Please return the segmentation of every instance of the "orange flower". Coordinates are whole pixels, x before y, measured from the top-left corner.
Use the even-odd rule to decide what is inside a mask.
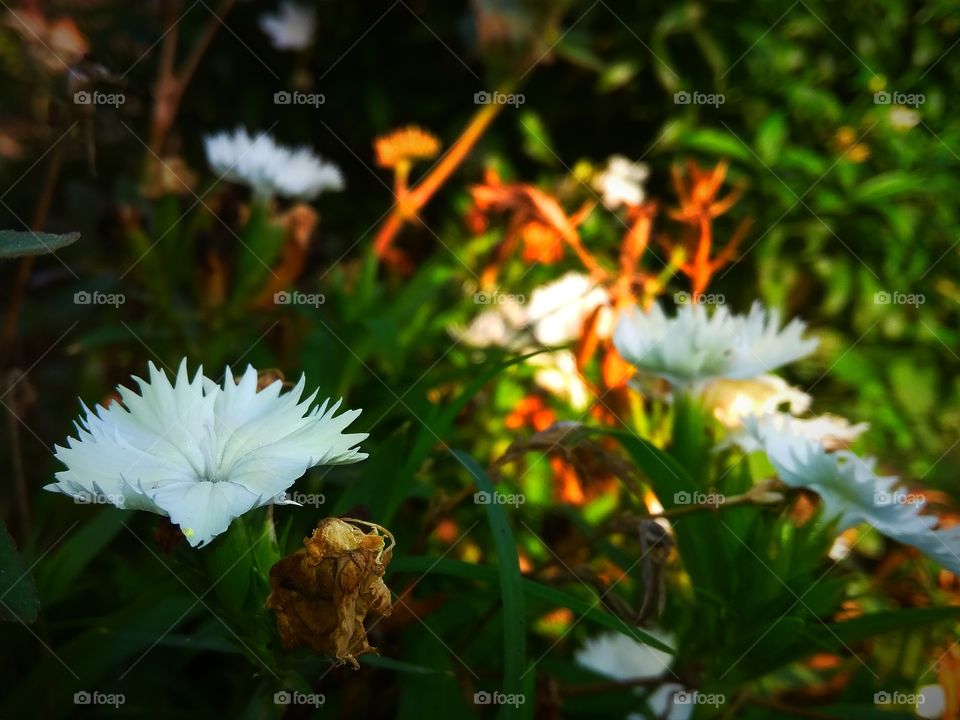
[[[575,468],[561,457],[555,456],[550,458],[550,463],[553,473],[555,485],[555,493],[559,501],[568,504],[578,506],[586,503],[586,496]]]
[[[441,142],[436,136],[416,126],[411,125],[394,131],[386,135],[377,138],[374,143],[377,166],[388,168],[398,168],[402,165],[411,163],[417,160],[431,159],[437,156],[441,147]]]
[[[531,263],[554,264],[563,258],[564,250],[562,239],[554,229],[538,221],[532,221],[523,226],[520,232],[524,245],[522,257],[525,262]]]
[[[687,226],[686,238],[684,242],[687,260],[680,268],[691,280],[694,295],[700,295],[705,291],[714,273],[722,267],[733,260],[737,249],[750,227],[750,220],[742,221],[721,251],[713,255],[714,228],[713,220],[729,211],[741,196],[742,188],[736,188],[721,200],[718,196],[729,166],[724,160],[710,170],[701,169],[694,161],[689,161],[685,175],[678,166],[673,169],[673,181],[681,206],[669,212],[671,217]]]
[[[455,542],[461,533],[456,522],[449,518],[443,518],[437,525],[434,531],[435,536],[441,541],[449,545]]]
[[[520,400],[514,409],[505,419],[505,425],[508,429],[517,430],[527,426],[531,426],[538,431],[544,430],[552,425],[556,419],[554,414],[539,395],[528,395]]]
[[[493,284],[500,266],[515,250],[519,242],[523,243],[523,259],[527,262],[555,263],[563,257],[565,245],[569,245],[588,269],[598,277],[604,272],[581,244],[578,228],[593,210],[594,203],[587,203],[569,217],[556,198],[544,191],[528,183],[503,183],[496,171],[487,169],[483,183],[470,187],[473,204],[466,217],[471,229],[486,230],[489,215],[500,212],[507,216],[507,224],[504,239],[495,250],[492,262],[483,272],[482,279],[483,284]]]

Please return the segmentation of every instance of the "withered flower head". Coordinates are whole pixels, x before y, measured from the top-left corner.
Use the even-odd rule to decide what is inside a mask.
[[[348,664],[358,669],[357,655],[377,652],[368,642],[364,622],[368,615],[387,616],[392,610],[391,593],[381,578],[392,557],[393,536],[380,526],[353,519],[326,518],[319,523],[310,538],[305,539],[303,548],[282,559],[271,568],[270,577],[272,591],[265,605],[276,613],[278,630],[284,647],[288,649],[305,646],[319,653],[332,656],[337,664]],[[369,525],[374,530],[368,533],[349,523]]]
[[[374,143],[377,164],[382,167],[389,168],[396,168],[401,164],[423,159],[432,159],[439,153],[441,146],[440,140],[432,134],[416,126],[411,125],[394,131],[386,135],[377,138]]]

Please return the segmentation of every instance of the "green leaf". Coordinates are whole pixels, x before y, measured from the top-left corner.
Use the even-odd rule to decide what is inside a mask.
[[[233,519],[227,531],[214,540],[206,553],[211,582],[215,583],[214,591],[221,605],[232,610],[238,617],[243,613],[250,593],[252,579],[256,570],[256,561],[250,529],[246,517]]]
[[[826,636],[850,644],[888,632],[913,630],[940,622],[955,621],[960,617],[960,607],[927,607],[925,608],[914,608],[866,614],[850,620],[828,624]]]
[[[604,68],[598,80],[598,91],[602,93],[610,92],[618,89],[628,84],[635,78],[639,68],[638,64],[634,61],[620,61],[609,65]]]
[[[79,233],[58,234],[26,231],[0,230],[0,258],[12,258],[52,253],[77,241],[80,237]]]
[[[775,165],[786,140],[787,128],[784,114],[778,111],[766,118],[758,130],[756,140],[756,150],[761,160],[768,165]]]
[[[544,601],[555,607],[567,608],[586,619],[608,629],[627,635],[641,643],[671,654],[676,653],[673,649],[644,631],[626,623],[621,619],[603,610],[598,603],[585,601],[567,593],[525,578],[521,584],[527,597]],[[497,581],[498,575],[496,568],[444,558],[416,557],[407,556],[394,559],[390,566],[390,571],[396,573],[420,573],[429,572],[464,579],[489,583]]]
[[[922,190],[923,184],[923,179],[910,173],[899,171],[890,171],[873,177],[860,184],[854,194],[855,199],[862,202],[870,203]]]
[[[206,611],[201,603],[184,591],[180,583],[171,578],[163,584],[152,585],[135,600],[119,602],[115,612],[91,616],[86,630],[76,632],[55,646],[55,653],[43,653],[29,668],[30,672],[20,679],[0,700],[0,717],[35,717],[38,699],[50,697],[56,700],[50,707],[60,708],[58,713],[45,713],[49,718],[76,717],[70,698],[75,691],[95,687],[102,687],[101,683],[114,682],[128,672],[134,672],[146,654],[162,652],[157,646],[157,639],[189,622]],[[58,678],[57,683],[51,683],[51,678]]]
[[[522,363],[543,351],[537,351],[516,357],[499,363],[488,364],[475,373],[476,377],[471,381],[457,398],[441,407],[431,404],[419,412],[415,405],[411,408],[416,416],[421,419],[421,428],[407,457],[407,461],[392,486],[401,488],[408,485],[407,481],[427,457],[435,445],[443,439],[453,426],[458,415],[476,394],[489,382],[506,369]]]
[[[591,41],[590,35],[573,30],[564,33],[555,43],[552,48],[552,52],[576,66],[599,73],[603,71],[606,63],[592,50]]]
[[[38,565],[36,572],[39,594],[46,606],[51,606],[67,597],[89,565],[120,532],[124,525],[125,515],[123,511],[104,508],[78,530],[69,532],[62,543],[54,552]]]
[[[272,272],[272,268],[283,246],[285,230],[270,218],[269,210],[263,202],[257,200],[251,204],[249,218],[238,243],[236,264],[237,280],[234,294],[237,300],[242,301],[257,291]]]
[[[503,693],[508,694],[523,695],[524,679],[527,673],[526,662],[526,618],[523,585],[515,539],[503,505],[489,502],[483,506],[493,535],[494,545],[498,559],[504,630],[504,664]],[[459,451],[452,451],[454,455],[473,477],[478,488],[483,492],[494,494],[495,487],[484,471],[469,454]],[[512,707],[506,704],[500,714],[505,717],[513,715]]]
[[[725,596],[727,558],[730,533],[722,528],[716,516],[709,512],[700,512],[678,519],[674,524],[680,556],[696,590],[720,596]],[[608,431],[604,433],[617,439],[646,476],[664,507],[668,510],[677,507],[682,496],[708,490],[705,486],[696,482],[691,473],[701,474],[707,469],[698,466],[698,461],[688,457],[682,465],[675,457],[693,450],[676,448],[672,456],[640,437],[621,432]],[[693,441],[694,427],[685,427],[677,439],[690,438],[689,444],[699,455],[701,448],[699,441]]]
[[[520,131],[523,137],[523,150],[530,157],[548,166],[556,166],[559,162],[552,149],[554,145],[547,128],[539,114],[530,110],[524,110],[519,116],[518,121]]]
[[[15,545],[4,524],[0,522],[0,620],[11,621],[18,619],[24,622],[31,623],[36,620],[39,607],[35,585],[31,574]]]
[[[755,162],[756,160],[742,142],[728,132],[707,128],[694,130],[681,134],[678,138],[678,143],[681,147],[701,151],[713,156],[734,158],[746,162]]]

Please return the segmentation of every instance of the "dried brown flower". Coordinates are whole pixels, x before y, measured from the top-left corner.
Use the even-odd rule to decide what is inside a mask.
[[[270,577],[272,591],[265,605],[276,613],[278,630],[284,647],[288,649],[304,646],[335,658],[336,664],[348,664],[358,669],[357,655],[377,652],[368,642],[364,622],[368,615],[387,616],[392,610],[391,594],[382,578],[392,556],[393,538],[384,528],[361,520],[326,518],[319,523],[311,536],[304,540],[304,548],[282,559],[271,568]],[[373,530],[368,533],[349,523],[369,525]]]

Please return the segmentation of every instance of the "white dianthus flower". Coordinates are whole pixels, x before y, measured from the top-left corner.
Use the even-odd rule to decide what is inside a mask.
[[[672,658],[669,654],[641,643],[621,633],[605,633],[589,640],[575,655],[577,663],[599,674],[620,682],[658,678],[668,673]],[[693,705],[675,704],[675,695],[685,689],[677,682],[664,682],[650,694],[646,701],[649,708],[659,718],[670,720],[686,720],[691,716]],[[649,634],[668,645],[673,645],[673,637],[657,629],[648,629]],[[628,720],[638,719],[644,716],[638,714],[629,716]]]
[[[960,575],[960,526],[947,529],[934,530],[938,523],[936,516],[920,514],[926,504],[922,497],[899,488],[897,477],[879,476],[874,472],[875,461],[871,458],[862,458],[846,450],[831,452],[820,441],[803,436],[791,429],[796,421],[786,423],[782,418],[752,417],[745,420],[746,429],[758,446],[762,448],[783,482],[790,486],[808,488],[820,496],[823,506],[823,515],[828,520],[837,520],[840,531],[861,523],[870,524],[880,533],[900,543],[914,546],[952,572]]]
[[[279,10],[276,14],[266,13],[260,16],[259,21],[260,28],[269,38],[275,49],[280,50],[303,50],[310,46],[313,42],[316,26],[316,13],[314,8],[286,1],[280,4]]]
[[[44,487],[84,502],[107,502],[125,509],[139,509],[166,515],[179,526],[193,547],[202,545],[226,530],[233,519],[258,506],[286,503],[284,492],[311,466],[354,463],[368,457],[356,447],[368,434],[343,434],[344,429],[360,415],[361,410],[350,410],[334,416],[341,402],[330,405],[329,400],[311,410],[316,392],[301,401],[306,380],[302,378],[290,392],[282,394],[280,380],[257,392],[257,373],[250,365],[238,383],[228,369],[222,387],[204,376],[201,368],[190,381],[184,359],[173,384],[151,362],[148,382],[137,378],[141,394],[119,385],[118,389],[122,402],[90,411],[87,407],[76,426],[79,439],[68,438],[66,447],[57,446],[55,455],[68,469],[56,473],[57,482]]]
[[[748,453],[761,448],[761,444],[757,441],[753,434],[744,428],[745,419],[752,416],[763,417],[763,422],[791,435],[819,443],[828,451],[848,448],[864,432],[869,429],[869,423],[863,422],[853,424],[845,418],[828,413],[810,418],[799,417],[771,408],[758,407],[740,417],[740,423],[724,442],[719,445],[721,449],[737,444]]]
[[[322,192],[342,190],[344,185],[340,170],[336,165],[322,160],[306,147],[290,148],[279,145],[266,133],[251,135],[243,128],[239,128],[232,133],[220,132],[204,137],[204,143],[208,162],[213,170],[224,179],[250,187],[258,198],[268,199],[274,196],[311,200]]]
[[[644,372],[662,377],[681,387],[701,387],[704,382],[719,379],[745,380],[756,377],[811,353],[817,346],[817,340],[802,338],[806,325],[796,318],[781,329],[779,314],[776,310],[766,310],[756,301],[747,315],[733,315],[722,306],[710,315],[702,304],[681,305],[674,317],[668,318],[656,302],[647,313],[636,307],[622,314],[614,333],[614,344],[622,357]]]

